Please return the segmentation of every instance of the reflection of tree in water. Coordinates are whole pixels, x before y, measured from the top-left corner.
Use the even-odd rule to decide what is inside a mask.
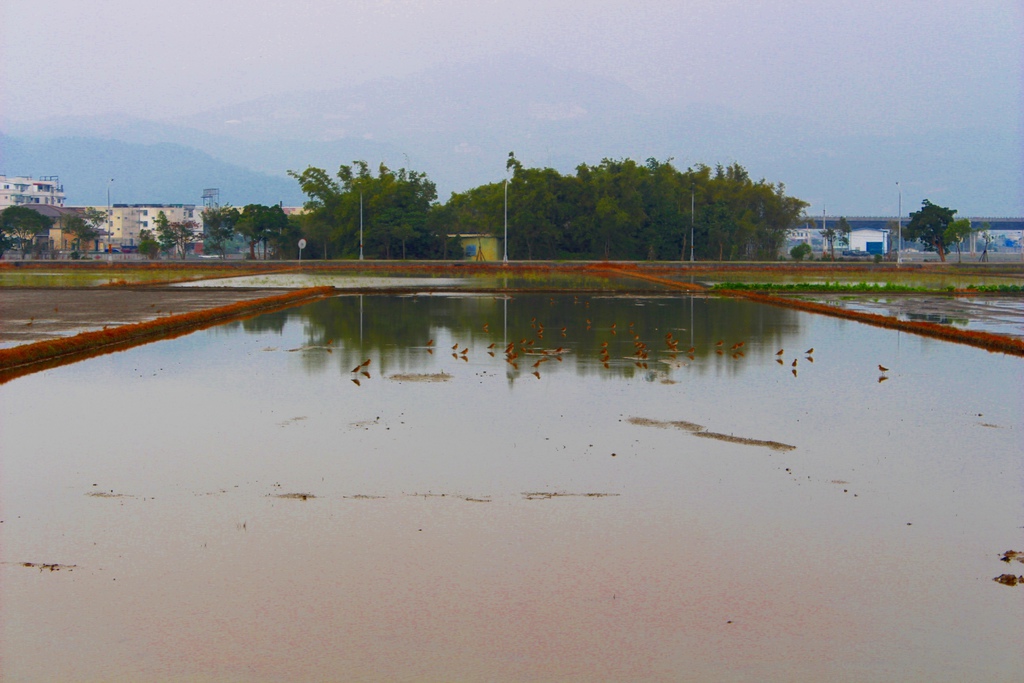
[[[246,332],[257,333],[273,332],[278,334],[282,333],[289,317],[288,311],[278,311],[246,319],[241,321],[242,327]]]
[[[678,342],[678,361],[689,362],[686,351],[694,345],[694,359],[718,357],[730,361],[761,357],[771,360],[785,339],[798,331],[798,312],[726,298],[681,295],[638,297],[532,294],[516,296],[507,301],[507,332],[505,326],[505,301],[499,296],[341,296],[242,322],[247,332],[280,331],[287,320],[302,321],[306,337],[302,354],[304,368],[315,373],[334,366],[344,374],[367,358],[374,358],[373,374],[421,370],[453,353],[450,345],[458,341],[459,349],[468,348],[471,360],[479,360],[493,342],[494,364],[512,369],[504,363],[503,349],[507,343],[533,340],[533,349],[568,349],[559,368],[572,367],[579,374],[647,375],[666,366],[658,361],[667,357],[666,333]],[[636,351],[634,334],[650,349],[645,369],[628,360]],[[520,373],[529,373],[538,357],[522,355],[517,361]],[[611,368],[605,370],[598,361],[603,342],[607,342]],[[743,356],[733,360],[731,346],[744,341]],[[427,341],[435,339],[434,356],[426,353]],[[702,370],[716,366],[697,363]],[[541,372],[556,366],[546,365]]]

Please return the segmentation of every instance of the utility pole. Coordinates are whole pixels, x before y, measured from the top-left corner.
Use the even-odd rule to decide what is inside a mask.
[[[691,184],[691,255],[690,260],[692,264],[694,261],[694,221],[695,223],[694,215],[695,199],[694,201],[695,193],[694,186]]]
[[[902,193],[900,183],[898,180],[896,183],[898,190],[899,199],[898,208],[898,234],[897,257],[897,265],[899,266],[902,262],[902,256],[901,252],[902,246]]]
[[[507,175],[504,184],[504,246],[503,265],[508,265],[508,252],[507,248],[508,232],[508,221],[507,217],[508,211],[508,180]]]
[[[110,194],[110,186],[114,181],[113,177],[107,181],[107,210],[108,230],[107,241],[108,263],[112,262],[112,231],[113,225]]]

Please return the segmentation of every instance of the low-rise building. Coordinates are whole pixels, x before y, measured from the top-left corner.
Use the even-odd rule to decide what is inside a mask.
[[[889,230],[885,229],[876,229],[869,228],[865,229],[855,229],[851,231],[849,241],[849,249],[855,252],[862,252],[874,255],[875,254],[883,255],[889,252]]]
[[[464,260],[475,261],[496,261],[502,258],[499,249],[500,243],[497,237],[491,235],[474,233],[464,233],[460,234],[448,234],[449,239],[458,240],[464,251]]]
[[[197,225],[197,233],[201,235],[203,231],[202,210],[197,211],[195,204],[115,204],[110,207],[106,227],[109,234],[109,245],[101,245],[105,251],[108,246],[115,248],[133,250],[141,243],[140,232],[145,229],[155,233],[157,228],[156,219],[162,211],[170,223],[182,223],[193,220]],[[108,208],[103,206],[90,207],[107,214]]]
[[[0,175],[0,210],[10,206],[23,205],[34,206],[38,205],[63,207],[65,200],[64,187],[60,184],[58,176],[43,176],[36,180],[29,176],[12,176]]]

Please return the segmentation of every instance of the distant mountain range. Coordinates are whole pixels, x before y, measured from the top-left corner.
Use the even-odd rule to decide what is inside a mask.
[[[579,163],[599,163],[602,158],[673,159],[677,166],[739,162],[755,177],[786,184],[788,192],[831,214],[892,215],[896,210],[896,180],[902,183],[905,213],[918,207],[923,198],[958,209],[962,215],[1024,215],[1024,186],[1020,134],[982,130],[902,131],[886,134],[836,133],[816,124],[810,111],[787,116],[757,116],[700,106],[682,108],[652,101],[619,83],[513,56],[470,64],[441,66],[407,78],[379,80],[348,88],[267,97],[180,118],[154,121],[117,117],[80,117],[5,124],[0,141],[0,171],[12,175],[60,175],[71,203],[103,203],[109,177],[116,202],[198,202],[203,187],[219,187],[223,202],[299,205],[305,198],[285,172],[317,165],[332,171],[356,159],[425,171],[438,186],[440,196],[504,178],[506,154],[512,150],[526,166],[549,166],[570,174]]]

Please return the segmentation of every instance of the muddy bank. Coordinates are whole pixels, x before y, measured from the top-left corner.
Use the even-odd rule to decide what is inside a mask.
[[[4,288],[0,314],[0,346],[5,347],[68,336],[115,326],[149,321],[177,314],[199,311],[280,294],[280,290],[266,289],[243,290],[175,288]]]
[[[119,351],[137,345],[190,333],[196,330],[230,321],[276,310],[331,295],[334,289],[327,287],[297,290],[289,293],[243,301],[186,313],[173,313],[161,318],[99,330],[80,333],[72,337],[47,339],[10,348],[0,349],[0,383],[30,373],[97,355]]]

